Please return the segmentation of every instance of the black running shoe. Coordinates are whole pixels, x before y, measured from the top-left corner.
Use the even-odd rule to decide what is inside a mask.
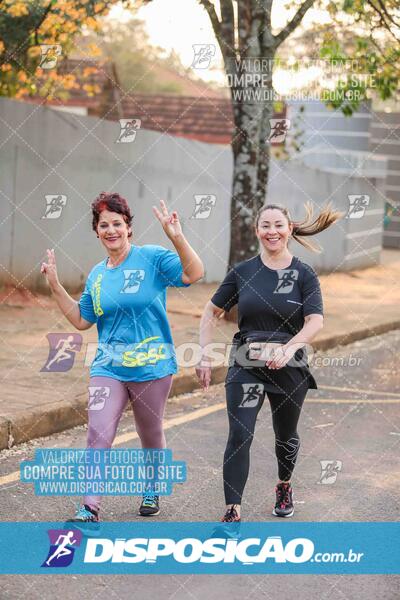
[[[221,521],[222,522],[230,523],[235,522],[240,522],[241,520],[234,505],[233,505],[228,509],[227,509],[225,514]]]
[[[272,512],[273,516],[284,517],[290,517],[294,514],[293,497],[293,490],[290,483],[278,483],[275,488],[276,496],[276,501],[275,506]]]
[[[229,539],[236,538],[240,538],[240,531],[241,521],[234,504],[231,508],[228,508],[225,513],[221,520],[221,524],[216,527],[212,533],[212,537],[219,537]]]
[[[229,539],[241,537],[240,536],[241,518],[240,518],[234,505],[226,510],[225,514],[221,520],[220,524],[215,527],[212,533],[211,537],[215,537]]]
[[[139,514],[142,516],[155,516],[160,513],[159,504],[159,495],[147,494],[143,496],[143,499],[139,509]]]
[[[100,521],[99,517],[98,512],[93,509],[88,505],[84,504],[79,508],[73,518],[67,520],[66,523],[74,523],[77,528],[82,530],[95,531],[100,528]]]

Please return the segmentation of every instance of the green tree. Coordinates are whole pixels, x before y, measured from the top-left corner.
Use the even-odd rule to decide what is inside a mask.
[[[49,46],[48,53],[54,57],[60,46],[62,56],[66,56],[73,47],[74,40],[81,32],[83,28],[98,30],[98,17],[107,14],[112,6],[117,0],[52,0],[0,0],[0,95],[19,98],[26,95],[38,93],[41,85],[48,90],[58,88],[67,89],[75,85],[73,76],[60,77],[55,69],[48,70],[44,82],[43,77],[44,65],[42,50],[43,45]],[[126,6],[131,6],[130,0],[122,0]]]
[[[183,76],[187,76],[181,63],[176,54],[165,55],[163,49],[151,45],[142,20],[133,18],[124,23],[113,20],[102,19],[98,33],[89,35],[85,45],[90,41],[98,46],[104,58],[111,60],[115,65],[121,86],[126,92],[159,93],[180,93],[182,89],[178,82],[164,80],[158,76],[160,69],[164,67]],[[81,42],[77,45],[81,48]]]
[[[343,3],[329,5],[329,10],[333,21],[334,29],[325,33],[321,46],[320,55],[329,60],[351,66],[337,82],[337,94],[333,101],[326,100],[333,108],[339,108],[349,117],[364,99],[398,100],[398,84],[400,73],[400,16],[398,0],[344,0]]]
[[[272,80],[274,66],[279,65],[280,50],[295,32],[301,30],[303,18],[312,6],[329,11],[334,26],[319,27],[320,45],[314,40],[312,54],[326,60],[327,67],[339,63],[343,65],[343,75],[332,74],[337,91],[330,94],[321,89],[321,98],[333,107],[342,109],[344,114],[351,115],[363,99],[374,93],[385,99],[394,95],[398,80],[399,49],[396,43],[398,34],[398,0],[307,0],[291,3],[292,17],[280,31],[273,31],[271,20],[273,0],[198,0],[208,14],[222,55],[231,95],[234,123],[231,145],[234,159],[231,212],[231,242],[228,268],[237,262],[253,256],[256,249],[256,240],[252,225],[257,211],[265,201],[269,169],[271,127],[269,122],[273,115],[274,95]],[[350,72],[345,68],[350,59],[357,65]],[[352,35],[346,38],[342,33],[350,30]],[[313,40],[313,30],[308,39]]]

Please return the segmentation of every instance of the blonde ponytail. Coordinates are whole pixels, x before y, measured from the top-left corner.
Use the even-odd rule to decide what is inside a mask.
[[[320,233],[345,215],[345,213],[333,209],[333,208],[330,202],[324,207],[316,218],[313,218],[314,214],[313,207],[311,202],[307,202],[304,206],[306,211],[306,218],[300,222],[293,222],[293,226],[292,237],[299,243],[312,251],[320,253],[323,249],[321,247],[314,244],[307,240],[301,239],[302,236],[311,236]]]

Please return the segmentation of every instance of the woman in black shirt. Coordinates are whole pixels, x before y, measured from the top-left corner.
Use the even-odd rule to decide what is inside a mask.
[[[276,502],[272,514],[281,517],[293,516],[293,492],[290,480],[299,450],[300,443],[297,426],[303,402],[309,388],[317,389],[317,385],[309,370],[306,347],[323,326],[323,306],[318,276],[311,267],[289,252],[288,243],[291,237],[312,251],[320,252],[319,248],[302,238],[319,233],[339,219],[344,214],[334,211],[329,205],[314,219],[311,205],[306,204],[307,218],[300,223],[293,222],[287,209],[281,205],[267,204],[258,211],[255,228],[262,249],[258,255],[235,265],[229,272],[205,308],[200,324],[200,344],[202,348],[202,361],[196,371],[202,386],[207,390],[211,377],[211,359],[209,351],[213,328],[221,315],[238,303],[239,330],[234,336],[225,386],[229,424],[229,435],[224,457],[223,471],[226,512],[222,521],[231,522],[240,521],[241,501],[249,470],[249,452],[254,433],[256,418],[267,394],[271,406],[279,480],[275,488]]]

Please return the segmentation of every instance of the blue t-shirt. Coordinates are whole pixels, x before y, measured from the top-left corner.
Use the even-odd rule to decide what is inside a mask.
[[[177,362],[166,310],[166,290],[167,286],[186,287],[190,285],[182,282],[182,264],[177,253],[156,245],[131,246],[129,254],[121,264],[112,268],[107,268],[105,259],[96,265],[89,273],[85,287],[79,302],[80,314],[85,320],[97,324],[98,336],[98,348],[90,370],[90,376],[106,376],[123,381],[145,381],[160,378],[177,372]]]

